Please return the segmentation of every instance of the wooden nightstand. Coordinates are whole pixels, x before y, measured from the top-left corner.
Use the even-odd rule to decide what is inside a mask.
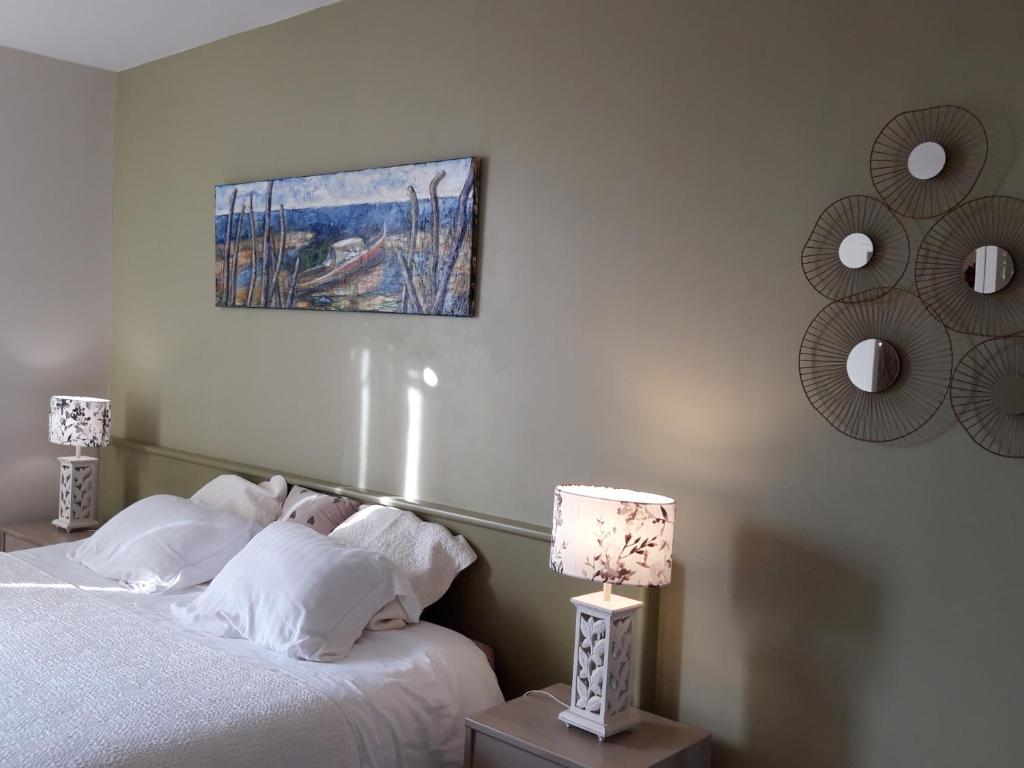
[[[556,718],[563,707],[546,696],[531,693],[466,718],[465,768],[549,768],[556,765],[566,768],[709,768],[712,737],[707,732],[645,712],[640,712],[637,726],[632,729],[601,742],[593,735],[565,725]],[[568,684],[556,684],[543,689],[563,701],[567,701],[570,693]]]
[[[0,551],[9,552],[36,547],[81,540],[91,535],[95,529],[81,529],[69,532],[57,528],[48,521],[31,521],[14,523],[0,524]]]

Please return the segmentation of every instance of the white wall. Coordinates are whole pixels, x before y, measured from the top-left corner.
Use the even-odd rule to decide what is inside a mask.
[[[111,73],[0,47],[0,268],[0,495],[0,521],[55,517],[57,489],[57,457],[68,450],[47,443],[48,398],[53,394],[106,395],[109,343],[115,75]]]

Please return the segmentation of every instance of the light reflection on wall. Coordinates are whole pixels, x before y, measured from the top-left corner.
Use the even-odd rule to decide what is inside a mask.
[[[369,385],[370,363],[370,355],[369,348],[363,348],[360,357],[360,394],[359,437],[358,474],[357,482],[359,487],[365,488],[367,484],[368,458],[368,446],[370,411],[370,389]]]
[[[429,366],[424,366],[421,371],[410,369],[406,372],[411,382],[407,389],[407,424],[405,470],[403,497],[410,499],[418,499],[420,491],[420,479],[421,449],[423,442],[424,400],[424,391],[419,387],[420,380],[430,389],[438,387],[439,377],[435,370]]]
[[[422,425],[423,393],[414,386],[410,386],[407,391],[408,405],[408,415],[405,468],[405,474],[403,494],[406,498],[415,499],[419,498],[420,453],[422,438]]]

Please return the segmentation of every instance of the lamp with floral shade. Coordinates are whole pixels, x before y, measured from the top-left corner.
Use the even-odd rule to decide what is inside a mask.
[[[53,396],[50,402],[49,427],[49,439],[51,443],[76,447],[76,456],[59,458],[60,478],[58,516],[52,524],[67,531],[83,528],[97,527],[99,523],[97,516],[99,458],[82,455],[82,447],[101,447],[109,444],[111,417],[109,400],[99,398],[78,396]]]
[[[550,566],[557,573],[604,583],[602,591],[571,598],[576,610],[573,667],[570,703],[558,716],[564,723],[589,731],[601,739],[630,728],[637,721],[630,694],[631,660],[636,615],[643,602],[613,594],[612,585],[666,586],[671,580],[675,501],[665,496],[628,490],[578,485],[561,485],[555,489]]]

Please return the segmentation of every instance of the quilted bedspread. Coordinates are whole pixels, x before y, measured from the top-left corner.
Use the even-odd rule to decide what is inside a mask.
[[[322,693],[287,674],[224,654],[148,621],[115,604],[59,580],[9,555],[0,554],[0,761],[1,766],[331,766],[337,768],[356,764],[351,727],[340,708]]]

